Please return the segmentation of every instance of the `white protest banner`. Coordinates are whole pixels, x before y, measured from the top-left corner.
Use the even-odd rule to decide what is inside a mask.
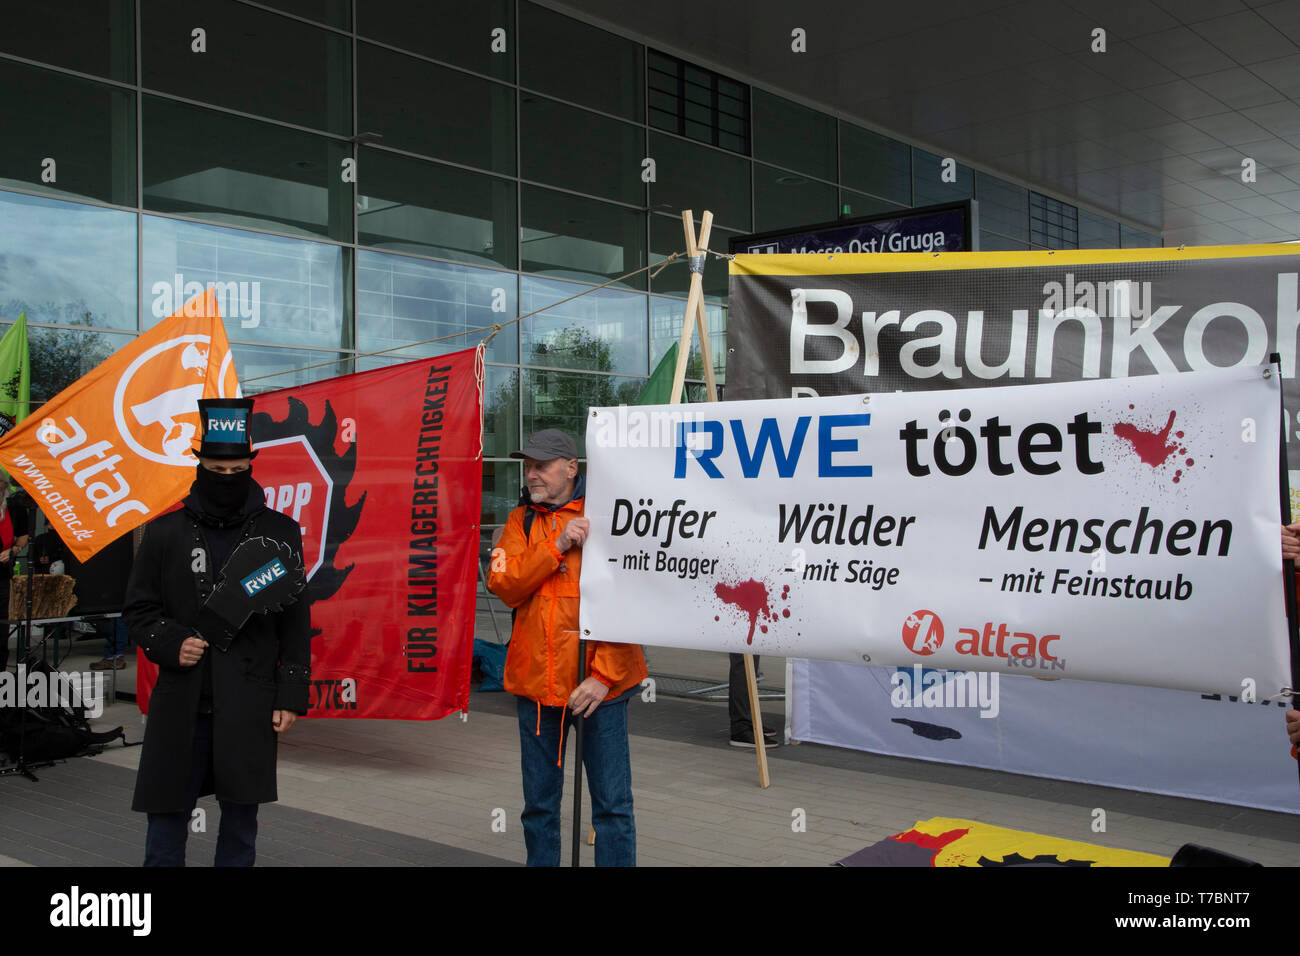
[[[587,431],[590,537],[584,547],[581,626],[588,639],[886,664],[1096,680],[1231,694],[1273,695],[1290,682],[1278,536],[1280,395],[1272,368],[1242,367],[1095,382],[628,409],[592,409]]]

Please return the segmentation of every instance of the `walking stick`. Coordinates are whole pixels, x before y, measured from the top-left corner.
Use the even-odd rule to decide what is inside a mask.
[[[581,830],[581,814],[582,794],[581,787],[583,755],[583,730],[585,719],[582,715],[576,715],[575,728],[574,791],[571,866],[577,868],[580,864]],[[578,658],[578,685],[585,679],[585,640],[580,639]]]

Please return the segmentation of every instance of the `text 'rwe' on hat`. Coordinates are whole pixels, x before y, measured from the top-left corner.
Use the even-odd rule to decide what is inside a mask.
[[[257,452],[253,450],[249,425],[254,403],[252,398],[220,398],[216,399],[202,399],[198,401],[202,430],[201,443],[196,452],[197,457],[215,459],[238,459],[255,457]]]

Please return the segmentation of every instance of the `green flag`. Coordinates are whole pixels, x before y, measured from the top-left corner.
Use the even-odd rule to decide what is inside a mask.
[[[674,342],[638,394],[635,405],[654,405],[669,404],[672,397],[671,393],[679,349],[678,343]]]
[[[0,340],[0,435],[8,432],[17,423],[26,417],[29,411],[30,387],[30,362],[25,311]]]

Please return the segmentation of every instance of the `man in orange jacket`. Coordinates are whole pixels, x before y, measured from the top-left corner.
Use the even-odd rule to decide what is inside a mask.
[[[627,701],[648,673],[639,645],[587,642],[585,679],[578,681],[580,550],[591,529],[584,512],[585,477],[578,473],[577,449],[573,437],[554,428],[537,432],[513,458],[523,459],[526,490],[494,549],[488,587],[517,612],[503,677],[506,690],[517,695],[525,808],[522,817],[529,866],[560,865],[560,810],[563,786],[563,744],[565,728],[579,715],[585,719],[582,757],[592,803],[592,823],[596,831],[596,865],[635,866],[635,835],[627,724]]]

